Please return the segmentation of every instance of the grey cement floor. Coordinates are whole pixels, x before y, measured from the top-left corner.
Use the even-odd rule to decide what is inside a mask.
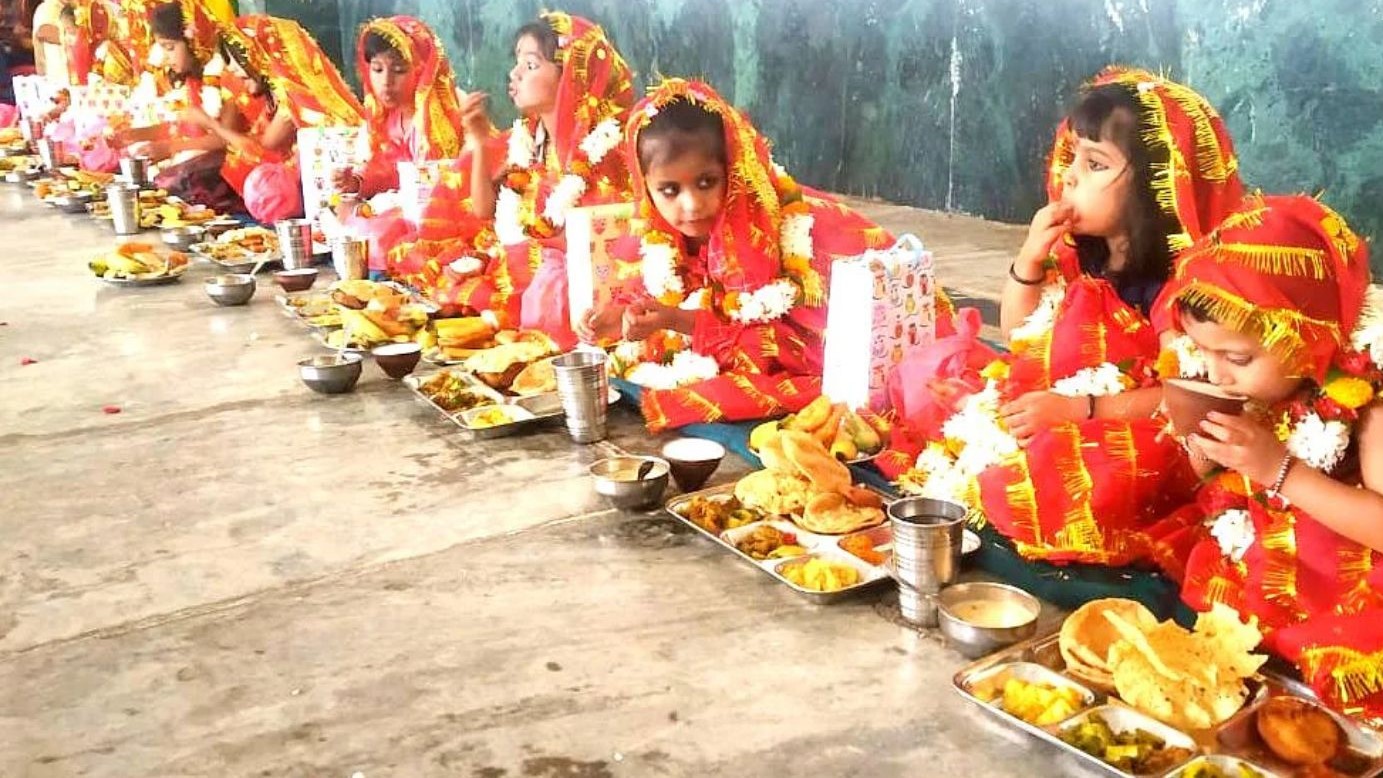
[[[664,517],[608,511],[592,493],[583,468],[610,451],[654,449],[632,411],[617,410],[611,442],[573,447],[560,428],[525,438],[468,444],[369,364],[357,393],[335,398],[313,395],[298,383],[294,362],[316,347],[274,307],[267,288],[245,309],[214,309],[201,292],[202,265],[175,286],[115,289],[90,278],[84,263],[113,240],[105,228],[40,208],[23,189],[0,184],[0,601],[0,776],[514,776],[1021,776],[1077,774],[1080,768],[1048,747],[1002,728],[950,692],[950,677],[965,661],[933,635],[900,628],[886,618],[887,594],[828,608],[807,604]],[[873,204],[890,227],[916,230],[937,250],[947,284],[978,297],[994,291],[1021,229]],[[714,483],[743,475],[744,465],[727,461]]]

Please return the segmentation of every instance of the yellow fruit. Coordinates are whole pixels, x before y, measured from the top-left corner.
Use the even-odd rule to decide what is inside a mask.
[[[829,399],[824,396],[820,396],[797,413],[790,425],[785,425],[785,429],[807,432],[814,432],[823,426],[828,420],[832,410],[832,405]]]
[[[845,413],[845,405],[832,405],[828,417],[825,423],[811,433],[824,447],[829,447],[835,438]]]
[[[350,331],[353,341],[363,343],[377,343],[390,340],[390,335],[383,330],[362,311],[342,307],[339,311],[341,316],[343,329]]]
[[[847,462],[858,458],[860,452],[847,429],[847,425],[843,422],[838,426],[836,434],[830,445],[830,454],[840,461]]]
[[[883,447],[882,441],[877,431],[854,411],[850,411],[846,414],[843,424],[855,446],[859,452],[869,455],[878,453]]]
[[[749,448],[754,451],[761,451],[770,439],[778,435],[780,431],[780,421],[774,420],[757,425],[752,431],[749,440]]]

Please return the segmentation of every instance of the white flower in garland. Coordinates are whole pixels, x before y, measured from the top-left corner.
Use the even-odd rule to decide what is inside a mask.
[[[1350,427],[1340,420],[1327,421],[1314,412],[1307,414],[1294,426],[1285,442],[1291,454],[1312,468],[1328,473],[1342,461],[1350,443]]]
[[[658,241],[646,241],[641,241],[640,250],[643,283],[646,291],[654,299],[660,299],[669,293],[680,296],[686,291],[681,277],[677,272],[678,251],[674,246]]]
[[[1052,393],[1066,397],[1087,396],[1103,397],[1117,395],[1127,390],[1132,383],[1114,363],[1105,362],[1095,367],[1085,368],[1070,376],[1056,381],[1051,388]]]
[[[1021,323],[1010,332],[1009,339],[1011,343],[1035,340],[1047,334],[1053,329],[1058,311],[1066,293],[1065,281],[1049,284],[1044,287],[1036,308]]]
[[[1252,545],[1256,537],[1255,528],[1248,511],[1240,509],[1230,509],[1213,518],[1206,520],[1205,526],[1209,528],[1211,536],[1217,541],[1223,554],[1236,562],[1241,561],[1246,552]]]
[[[1365,299],[1359,320],[1350,339],[1351,345],[1354,350],[1367,354],[1375,364],[1383,364],[1383,287],[1370,284],[1366,291]]]
[[[768,284],[753,292],[740,294],[737,308],[730,312],[730,319],[743,323],[757,323],[773,321],[786,315],[796,305],[799,294],[797,286],[783,278]]]
[[[580,175],[568,174],[563,176],[549,195],[543,209],[543,217],[555,226],[560,227],[564,226],[567,212],[577,204],[586,190],[586,182]]]
[[[610,118],[598,124],[581,142],[579,146],[593,166],[599,164],[611,150],[615,148],[622,140],[622,131],[620,123],[616,119]]]
[[[1194,342],[1188,335],[1179,334],[1170,341],[1168,346],[1177,358],[1178,372],[1182,378],[1198,378],[1208,375],[1208,366],[1205,359]]]
[[[961,471],[971,476],[977,476],[980,472],[1019,450],[1018,442],[999,422],[1000,395],[997,382],[990,381],[984,390],[966,399],[963,407],[943,424],[942,433],[945,438],[960,441],[965,445],[955,461]]]
[[[719,374],[719,366],[713,358],[688,350],[675,353],[668,365],[649,362],[642,362],[635,365],[626,373],[625,378],[632,383],[654,390],[666,390],[688,385],[712,378]]]
[[[495,210],[495,232],[497,237],[502,244],[508,245],[522,242],[527,238],[523,226],[522,213],[523,207],[522,196],[516,191],[507,187],[501,187],[497,195]]]
[[[784,219],[781,226],[780,239],[780,247],[784,257],[797,256],[809,258],[813,256],[812,232],[814,225],[814,216],[807,214],[793,214]]]
[[[521,118],[514,121],[507,145],[506,168],[527,168],[531,166],[536,152],[536,141],[530,133],[524,120]]]
[[[704,287],[694,292],[686,297],[678,307],[682,310],[688,310],[692,311],[701,310],[709,306],[710,290]]]

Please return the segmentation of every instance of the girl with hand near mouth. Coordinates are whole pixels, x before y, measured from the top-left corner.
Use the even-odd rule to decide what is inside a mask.
[[[521,115],[503,137],[496,134],[486,111],[487,95],[477,92],[464,97],[462,119],[468,152],[432,194],[416,241],[398,247],[391,257],[391,273],[422,289],[447,310],[470,314],[489,311],[505,326],[542,330],[564,345],[573,343],[568,311],[564,232],[567,212],[576,207],[629,200],[629,177],[619,147],[622,126],[634,99],[631,70],[600,27],[587,20],[562,13],[548,13],[517,31],[514,66],[509,73],[508,94]]]

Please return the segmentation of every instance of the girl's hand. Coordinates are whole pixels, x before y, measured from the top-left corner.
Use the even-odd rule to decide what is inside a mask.
[[[1275,479],[1287,450],[1270,428],[1248,417],[1231,415],[1212,411],[1201,424],[1202,433],[1189,434],[1187,441],[1193,453],[1198,451],[1208,459],[1227,469],[1235,471],[1261,485],[1271,485]]]
[[[1089,409],[1089,398],[1084,396],[1068,397],[1045,391],[1036,391],[1027,393],[1000,408],[1000,415],[1010,432],[1021,445],[1026,446],[1037,433],[1064,423],[1086,420]]]
[[[189,105],[180,113],[179,120],[182,122],[193,124],[200,127],[209,129],[215,126],[216,122],[199,106]]]
[[[659,330],[668,329],[671,323],[671,314],[675,311],[654,300],[639,300],[623,310],[621,325],[623,339],[629,341],[642,341]]]
[[[583,342],[591,344],[614,341],[620,338],[626,307],[612,303],[600,309],[592,308],[585,313],[575,327],[575,332]]]
[[[488,138],[492,125],[486,107],[487,94],[482,92],[473,92],[461,96],[460,103],[462,129],[467,142],[476,143],[483,141]]]
[[[1038,210],[1031,223],[1028,235],[1015,263],[1015,271],[1025,278],[1035,279],[1041,274],[1043,265],[1055,244],[1072,225],[1075,216],[1073,206],[1057,200]]]
[[[333,188],[336,192],[345,194],[352,193],[358,193],[360,190],[360,176],[354,173],[352,170],[343,168],[333,172],[332,179]]]

